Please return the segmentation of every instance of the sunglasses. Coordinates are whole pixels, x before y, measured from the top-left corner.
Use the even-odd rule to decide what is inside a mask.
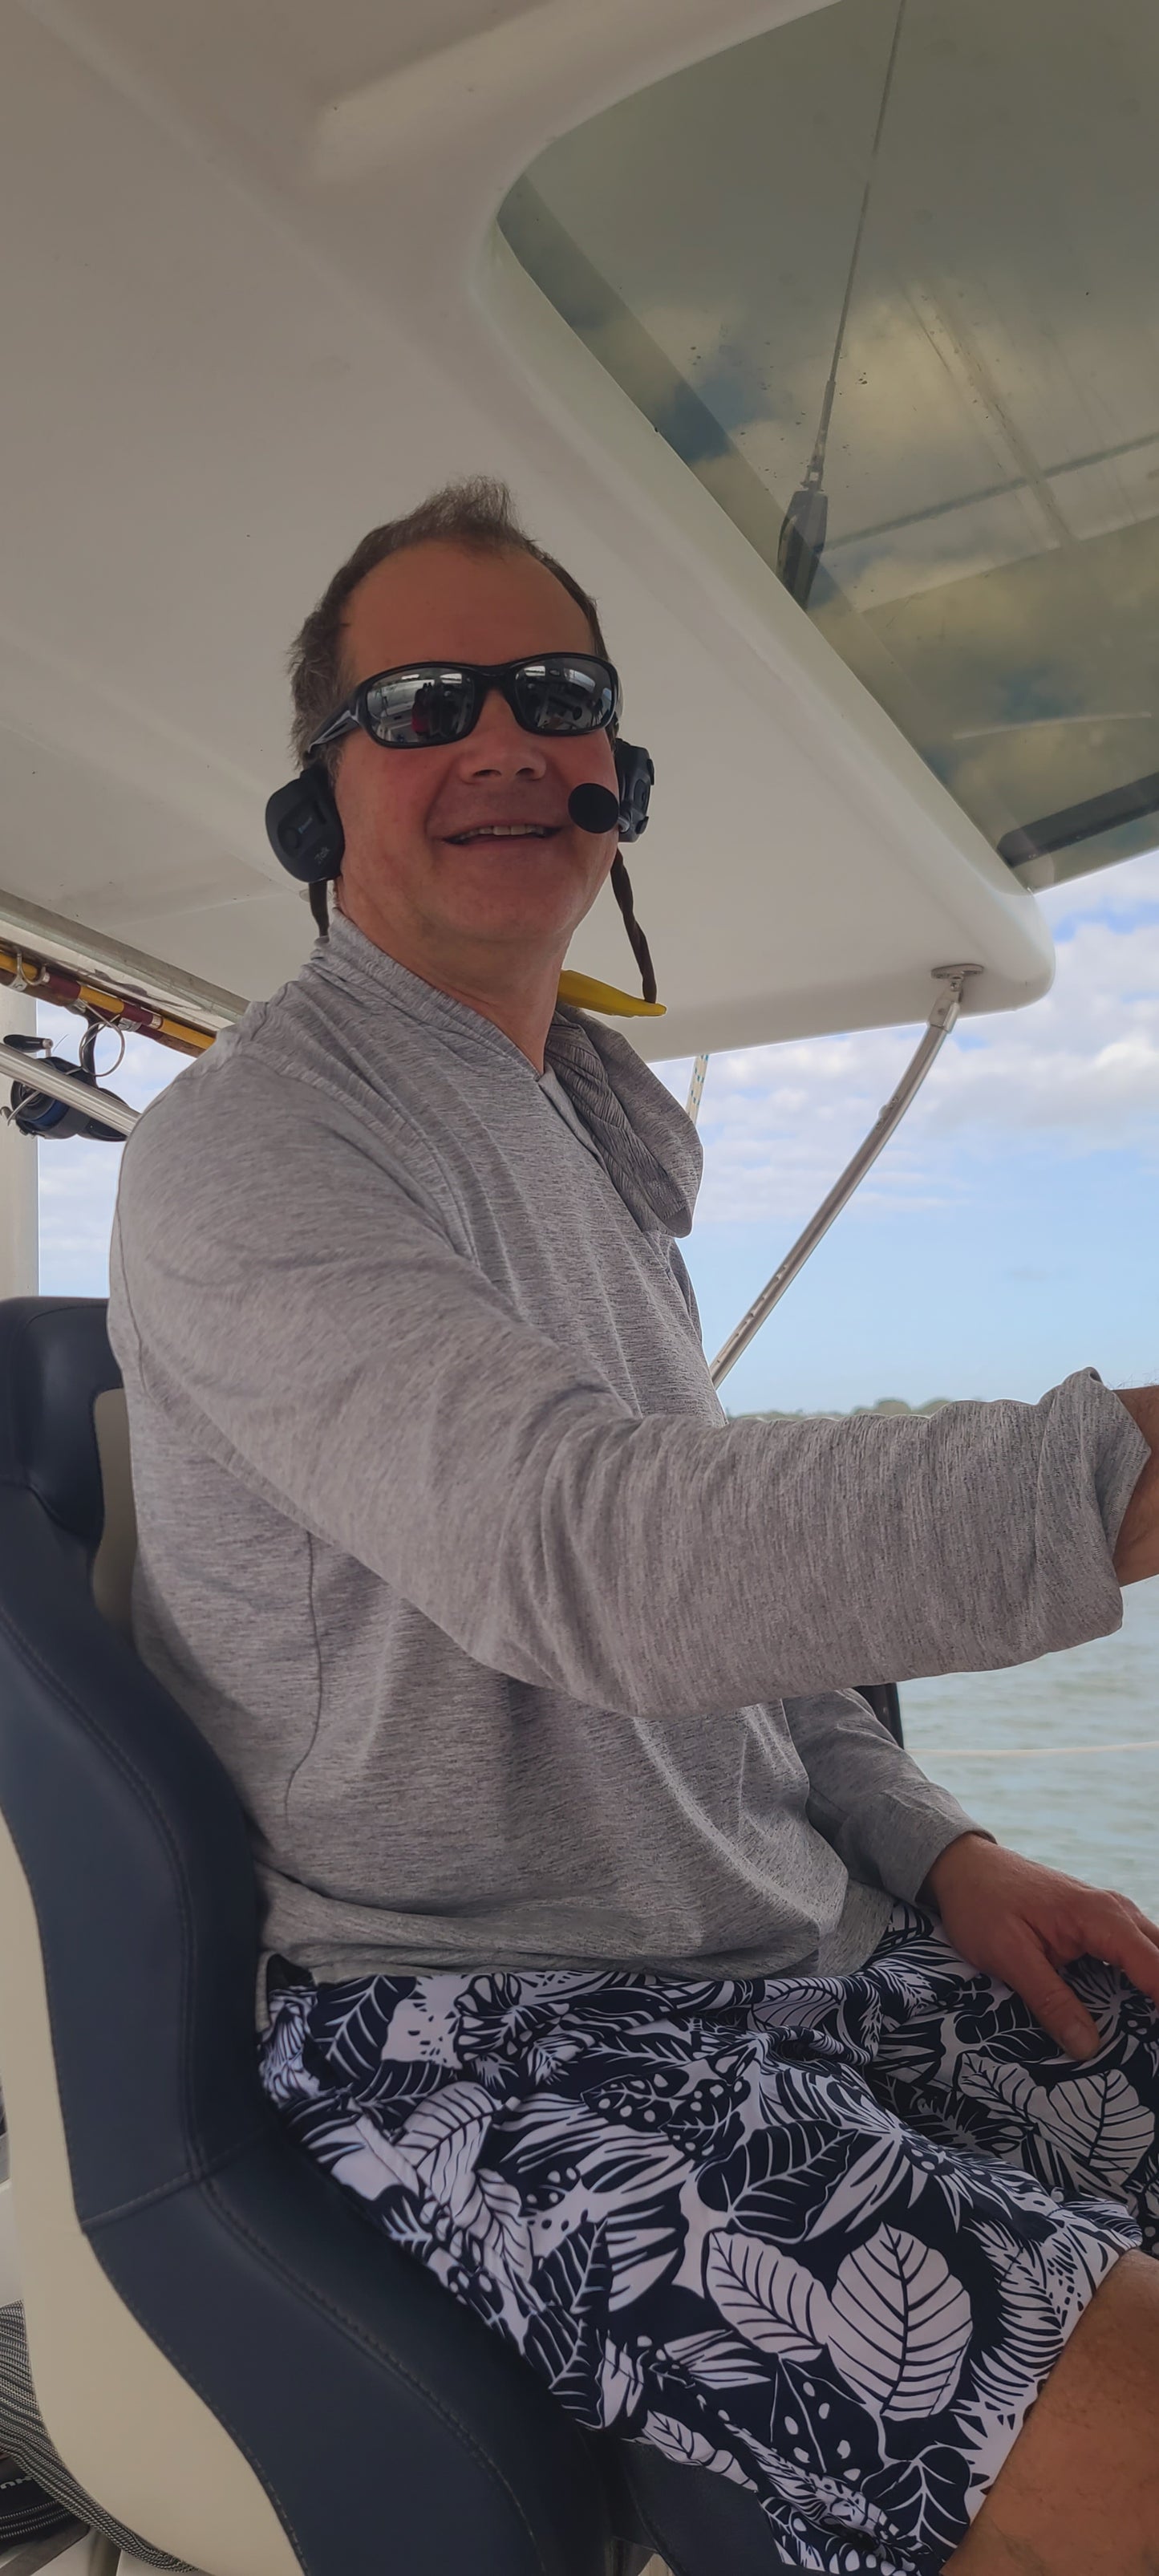
[[[544,654],[495,666],[429,662],[389,670],[367,678],[310,744],[308,758],[358,728],[385,748],[443,747],[467,737],[477,724],[489,691],[498,689],[521,727],[530,734],[575,737],[606,729],[618,720],[621,707],[620,681],[612,665],[600,657],[577,654]]]

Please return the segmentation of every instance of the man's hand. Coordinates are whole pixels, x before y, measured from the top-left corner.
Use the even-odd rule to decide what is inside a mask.
[[[970,1964],[998,1976],[1018,1994],[1062,2049],[1078,2060],[1092,2056],[1100,2044],[1097,2026],[1059,1971],[1087,1954],[1119,1969],[1159,2007],[1159,1929],[1129,1899],[1092,1889],[1078,1881],[971,1834],[960,1837],[943,1852],[924,1883],[920,1899],[937,1909],[949,1940]]]

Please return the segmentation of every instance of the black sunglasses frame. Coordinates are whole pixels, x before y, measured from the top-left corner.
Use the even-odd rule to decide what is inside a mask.
[[[498,688],[522,729],[539,739],[577,739],[598,731],[615,731],[623,704],[620,681],[615,667],[601,655],[544,653],[497,665],[442,662],[411,663],[370,675],[310,742],[307,759],[359,728],[384,749],[443,748],[467,738],[477,725],[490,689]],[[426,682],[467,681],[473,684],[469,718],[461,730],[442,741],[385,742],[369,717],[369,693],[388,681],[420,677]],[[612,713],[601,721],[566,732],[545,733],[539,726],[527,724],[519,702],[520,679],[551,670],[555,665],[576,668],[600,675],[612,691]]]

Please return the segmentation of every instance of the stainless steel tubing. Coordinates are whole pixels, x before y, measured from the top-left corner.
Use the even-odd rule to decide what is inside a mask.
[[[0,1041],[0,1076],[7,1076],[25,1085],[30,1090],[61,1099],[82,1110],[87,1117],[96,1119],[127,1137],[133,1130],[141,1113],[54,1066],[52,1060],[25,1054]]]
[[[825,1235],[898,1126],[920,1088],[959,1015],[966,978],[983,970],[971,964],[932,970],[943,987],[931,1011],[922,1039],[899,1083],[861,1146],[751,1307],[732,1332],[711,1365],[712,1384],[719,1386]]]
[[[697,1123],[709,1059],[708,1052],[695,1056],[686,1105],[686,1113],[693,1123]]]

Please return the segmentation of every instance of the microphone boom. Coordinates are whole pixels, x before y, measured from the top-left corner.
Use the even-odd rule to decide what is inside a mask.
[[[604,834],[615,828],[619,819],[619,799],[612,790],[596,782],[585,782],[573,790],[568,801],[568,816],[578,827],[591,834]]]

